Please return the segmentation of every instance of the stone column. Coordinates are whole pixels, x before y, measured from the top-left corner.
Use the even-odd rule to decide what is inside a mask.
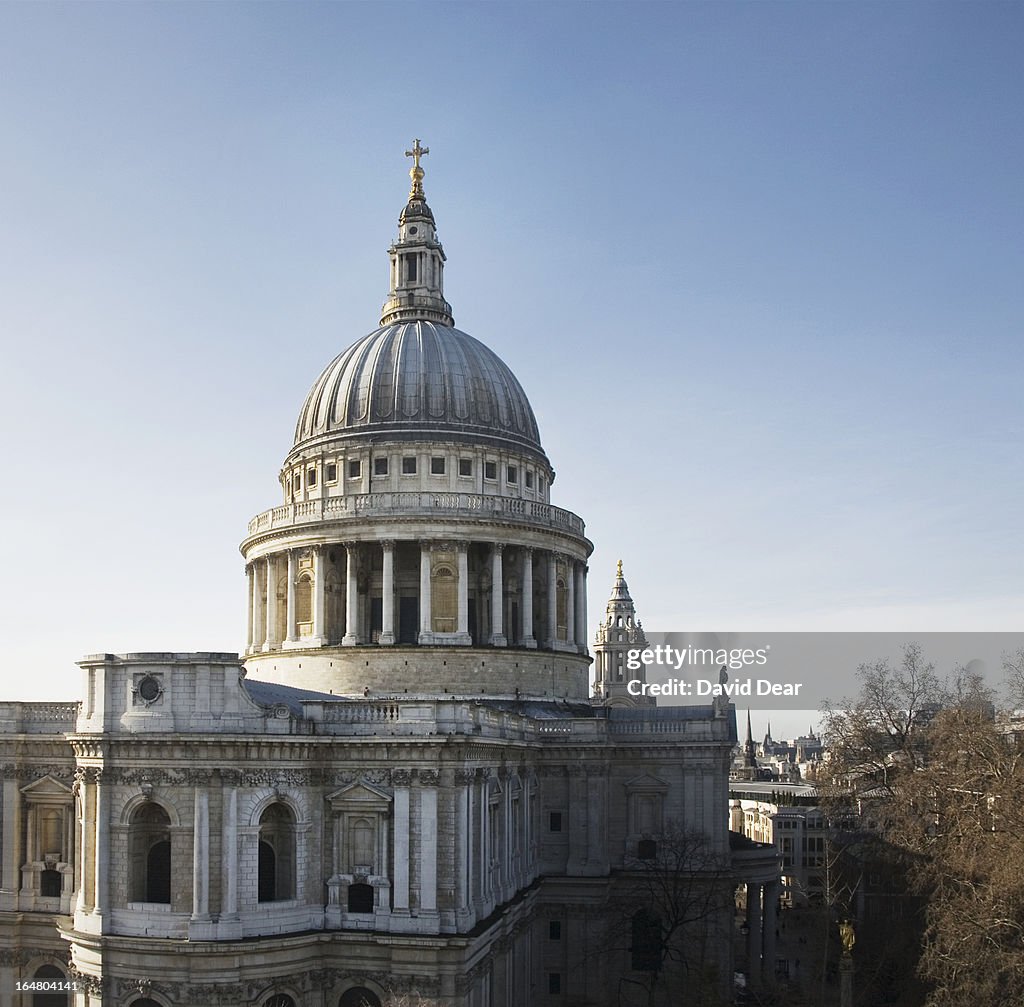
[[[195,787],[194,804],[193,869],[193,901],[192,920],[209,920],[209,809],[208,794],[205,785],[199,784]]]
[[[487,902],[491,887],[491,877],[490,862],[491,858],[490,843],[490,814],[488,780],[489,770],[478,770],[480,774],[479,799],[480,811],[480,833],[478,846],[480,853],[480,897],[483,904]]]
[[[109,814],[109,796],[102,780],[102,769],[94,769],[95,809],[95,840],[94,883],[94,915],[102,917],[106,913],[109,901],[108,882],[110,833],[108,820]]]
[[[418,643],[427,644],[431,642],[433,636],[432,623],[431,583],[432,552],[430,542],[421,542],[420,581],[420,631]]]
[[[263,614],[263,596],[261,586],[259,568],[255,560],[250,564],[252,588],[251,601],[251,611],[252,633],[251,650],[254,652],[259,650],[262,644],[264,627]]]
[[[270,651],[277,642],[276,636],[277,628],[277,558],[269,555],[266,559],[266,627],[264,637],[263,651]]]
[[[394,873],[393,912],[404,915],[409,915],[410,798],[410,772],[400,770],[393,773],[392,780],[394,788],[393,798],[394,820]]]
[[[460,640],[470,643],[468,628],[468,589],[469,585],[468,564],[468,543],[459,541],[456,545],[457,551],[458,596],[457,629]]]
[[[419,900],[420,914],[437,914],[437,794],[438,773],[434,770],[420,770],[418,774],[420,806],[419,824],[420,828],[420,871]]]
[[[472,771],[459,769],[454,773],[454,787],[451,793],[455,804],[455,907],[457,923],[465,920],[471,897],[470,876],[470,788],[472,781]]]
[[[578,648],[582,653],[587,651],[587,595],[586,591],[587,575],[587,565],[581,562],[576,565],[576,579],[577,579],[575,596],[576,606],[576,643]]]
[[[294,550],[289,550],[287,554],[287,625],[286,640],[290,643],[296,642],[298,638],[297,628],[295,591],[297,574],[296,563],[296,555]]]
[[[567,562],[566,590],[567,594],[566,599],[566,642],[569,647],[575,649],[576,637],[576,610],[575,587],[575,572],[576,562],[570,557]]]
[[[763,928],[763,942],[762,981],[766,984],[772,984],[775,979],[777,911],[780,888],[779,881],[772,881],[764,887]]]
[[[748,972],[748,981],[755,984],[759,982],[761,974],[761,959],[762,937],[761,914],[761,891],[762,887],[760,883],[747,882],[747,898],[746,921],[748,927],[747,942]]]
[[[358,557],[358,546],[353,543],[346,543],[346,630],[342,642],[343,646],[355,646],[361,642],[358,623],[358,573],[357,569]]]
[[[551,649],[555,649],[558,641],[557,610],[557,554],[553,552],[548,552],[548,644]]]
[[[252,563],[246,563],[246,576],[249,580],[249,619],[246,628],[246,654],[250,653],[256,640],[256,574]]]
[[[534,649],[538,646],[534,636],[533,613],[533,549],[525,546],[522,551],[523,561],[521,610],[522,629],[521,638],[523,647]]]
[[[492,603],[491,607],[492,615],[492,632],[488,642],[493,646],[502,647],[507,646],[507,640],[503,630],[504,601],[502,556],[504,547],[503,543],[494,543],[491,550],[492,562]]]
[[[395,541],[384,539],[381,543],[383,560],[382,599],[382,628],[379,640],[379,645],[391,645],[395,644],[394,621],[394,559]]]
[[[229,776],[222,770],[222,804],[223,808],[221,861],[222,871],[221,922],[236,919],[238,914],[238,849],[237,826],[237,773]]]
[[[313,638],[311,642],[315,645],[323,645],[326,639],[325,614],[325,576],[326,558],[323,547],[315,546],[312,551],[314,570],[313,629]]]
[[[22,859],[20,849],[22,799],[17,780],[14,775],[14,766],[8,769],[10,775],[3,779],[3,830],[0,836],[2,843],[2,882],[0,886],[0,908],[12,910],[17,909],[18,893],[20,886],[20,871]]]
[[[77,792],[75,805],[75,809],[78,816],[75,858],[76,870],[76,912],[86,912],[86,891],[88,819],[86,772],[80,768],[75,771],[75,788]]]

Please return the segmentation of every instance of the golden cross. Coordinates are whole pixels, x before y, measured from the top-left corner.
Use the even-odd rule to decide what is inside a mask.
[[[420,166],[420,157],[429,153],[429,148],[420,147],[420,140],[415,138],[413,149],[405,151],[405,156],[414,158],[414,166],[417,170]]]

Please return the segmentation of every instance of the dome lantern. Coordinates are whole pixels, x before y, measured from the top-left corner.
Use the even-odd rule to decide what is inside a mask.
[[[410,172],[412,184],[407,204],[400,215],[398,240],[387,249],[391,262],[389,295],[382,311],[380,326],[386,326],[395,322],[430,321],[449,327],[454,325],[451,307],[443,297],[443,269],[446,258],[442,247],[437,238],[434,216],[426,201],[422,183],[424,172],[419,159],[430,152],[428,147],[421,147],[418,137],[412,148],[404,153],[414,159],[414,165]]]

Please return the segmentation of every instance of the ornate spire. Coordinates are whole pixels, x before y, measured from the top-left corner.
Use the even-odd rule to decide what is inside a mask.
[[[409,173],[412,183],[407,204],[399,216],[399,239],[388,249],[391,262],[391,279],[388,299],[383,307],[380,325],[385,326],[397,322],[428,321],[447,326],[454,326],[450,305],[443,297],[443,266],[446,259],[443,249],[437,238],[434,216],[426,202],[422,183],[424,172],[419,160],[429,152],[429,147],[422,147],[417,137],[411,149],[404,152],[415,161]]]

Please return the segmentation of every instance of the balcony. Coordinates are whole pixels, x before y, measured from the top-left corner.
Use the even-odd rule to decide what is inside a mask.
[[[330,497],[299,502],[276,507],[259,514],[249,522],[248,533],[252,536],[269,531],[299,527],[310,524],[391,516],[433,517],[483,521],[501,520],[584,536],[584,521],[572,512],[541,502],[493,495],[453,492],[416,492],[387,492]]]

